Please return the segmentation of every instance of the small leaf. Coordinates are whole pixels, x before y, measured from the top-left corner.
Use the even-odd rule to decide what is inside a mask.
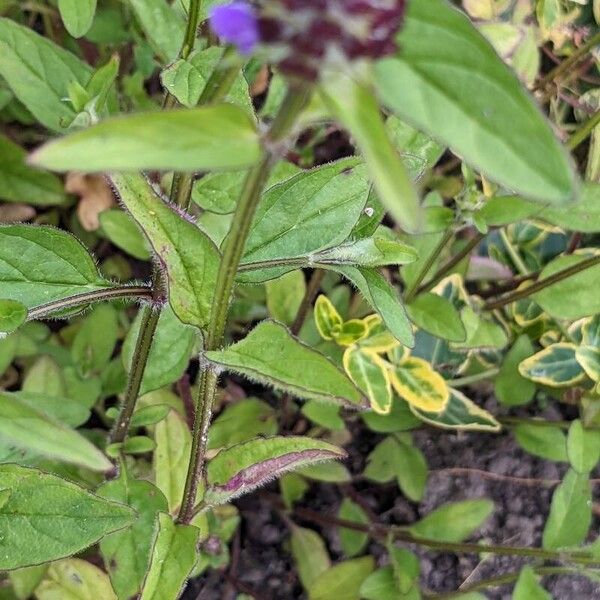
[[[151,255],[148,249],[146,239],[131,217],[125,211],[114,209],[110,209],[100,213],[99,219],[102,229],[102,231],[111,242],[135,258],[142,260],[148,260]]]
[[[356,386],[364,392],[369,400],[372,409],[379,414],[389,414],[392,404],[392,394],[390,377],[384,361],[376,353],[361,350],[358,346],[351,346],[344,352],[343,361],[344,369]]]
[[[328,460],[344,458],[345,452],[333,445],[313,439],[301,437],[275,437],[271,438],[257,438],[221,451],[208,463],[207,474],[208,488],[205,495],[205,501],[210,504],[222,504],[238,496],[249,492],[286,472],[308,465]]]
[[[309,600],[359,600],[361,586],[365,580],[374,569],[375,565],[374,559],[370,556],[350,560],[340,563],[332,567],[325,571],[315,579],[309,589]]]
[[[347,376],[322,354],[303,344],[291,335],[285,327],[272,321],[264,321],[257,326],[241,341],[223,350],[204,352],[209,361],[246,376],[252,379],[303,398],[334,402],[356,407],[363,405],[363,396]],[[319,377],[315,378],[313,373],[319,373]],[[302,369],[296,368],[299,364],[303,365]]]
[[[93,21],[96,9],[96,0],[59,0],[58,5],[61,17],[65,27],[71,36],[77,38],[81,38],[87,33],[91,26]]]
[[[534,348],[528,336],[522,333],[516,340],[511,348],[506,354],[503,360],[500,371],[494,382],[495,388],[495,393],[499,401],[506,406],[518,406],[528,404],[534,397],[536,388],[535,384],[521,375],[518,368],[520,363],[534,354]]]
[[[582,422],[578,419],[572,422],[569,431],[567,439],[567,454],[572,467],[576,471],[581,474],[588,474],[594,469],[600,459],[600,432],[592,430],[588,430],[584,429]]]
[[[530,566],[527,566],[522,569],[513,591],[512,600],[553,600],[549,593],[540,586],[534,571]]]
[[[308,529],[295,526],[291,528],[291,550],[296,566],[300,581],[305,589],[309,589],[318,576],[330,568],[331,564],[329,556],[325,545],[322,539],[315,531]]]
[[[427,361],[414,357],[409,357],[400,364],[393,367],[390,371],[391,384],[398,395],[405,400],[413,407],[427,412],[440,413],[446,408],[450,397],[450,391],[445,381],[431,366]]]
[[[162,600],[179,598],[185,584],[197,560],[197,546],[201,530],[193,526],[175,524],[170,516],[164,513],[158,513],[159,524],[146,577],[141,595],[139,600]]]
[[[193,223],[187,220],[159,197],[147,180],[139,175],[112,175],[111,180],[124,205],[145,233],[166,271],[169,294],[169,301],[173,310],[183,322],[202,328],[206,326],[209,319],[220,260],[220,254],[210,238]]]
[[[324,295],[319,295],[315,303],[314,312],[315,323],[321,337],[326,340],[332,340],[343,324],[343,321],[337,310],[331,301]]]
[[[0,569],[7,570],[44,563],[77,553],[95,543],[104,536],[129,525],[133,520],[133,511],[126,506],[105,500],[74,484],[37,470],[13,465],[0,465],[0,489],[10,490],[10,497],[0,509],[0,529],[3,533],[0,543]]]
[[[553,495],[549,515],[544,528],[542,544],[545,549],[556,549],[581,545],[587,536],[592,518],[592,496],[587,474],[579,474],[572,469],[567,472],[562,482],[556,489]]]
[[[375,571],[365,579],[360,588],[360,598],[366,600],[417,600],[419,597],[417,592],[413,595],[401,595],[396,584],[393,568],[390,566],[386,566]]]
[[[32,164],[61,172],[76,170],[86,172],[156,170],[170,170],[187,171],[242,168],[250,166],[258,161],[260,154],[259,138],[252,120],[240,109],[227,103],[199,108],[132,114],[107,119],[94,126],[48,143],[33,153],[29,159]]]
[[[571,386],[584,378],[585,373],[576,358],[576,345],[569,343],[562,342],[548,347],[521,362],[518,369],[521,375],[533,381],[552,387],[567,387]]]
[[[69,428],[11,394],[0,393],[0,433],[4,442],[9,442],[19,448],[41,454],[62,461],[82,466],[95,471],[107,471],[113,466],[101,451],[84,437],[74,430]]]
[[[14,331],[24,323],[27,317],[27,309],[24,305],[17,301],[11,300],[4,300],[0,299],[0,338]]]
[[[428,475],[427,462],[422,452],[416,447],[410,444],[402,442],[398,442],[396,452],[393,457],[394,468],[399,487],[405,496],[410,500],[414,502],[420,502],[423,498],[427,482]]]
[[[108,577],[102,570],[86,561],[73,558],[69,558],[51,564],[40,584],[35,590],[35,597],[39,600],[55,600],[62,599],[85,600],[117,600]]]
[[[106,536],[100,543],[100,551],[111,579],[112,584],[119,600],[126,600],[140,592],[151,554],[156,520],[159,512],[167,510],[167,501],[161,492],[149,482],[130,478],[123,468],[118,479],[103,484],[98,490],[98,496],[127,505],[136,510],[136,516],[132,525],[123,530]]]
[[[368,534],[362,532],[340,527],[339,532],[340,542],[345,555],[348,557],[353,557],[363,552],[367,544],[369,538]],[[348,498],[344,498],[340,506],[338,514],[339,519],[353,522],[359,524],[366,525],[370,522],[368,516],[360,506]]]
[[[448,542],[461,542],[470,537],[487,520],[494,510],[494,505],[492,501],[485,499],[477,499],[445,504],[431,512],[424,518],[409,527],[410,531],[414,536]]]
[[[407,309],[410,319],[420,328],[428,332],[437,337],[455,342],[464,342],[466,338],[466,332],[459,313],[447,299],[432,293],[419,294],[407,307]]]
[[[270,281],[266,282],[267,307],[272,318],[288,326],[293,323],[304,298],[306,291],[306,282],[302,270],[296,270],[285,274],[278,278]]]
[[[296,471],[304,477],[314,481],[329,483],[333,483],[342,484],[352,482],[352,476],[346,467],[342,463],[330,461],[328,462],[313,464],[301,468]]]
[[[557,462],[569,462],[567,451],[567,439],[562,430],[558,427],[542,425],[532,425],[525,423],[517,425],[514,430],[514,434],[517,441],[522,448],[531,454],[549,460]]]

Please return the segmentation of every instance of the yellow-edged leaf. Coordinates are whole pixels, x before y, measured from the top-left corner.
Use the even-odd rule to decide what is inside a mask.
[[[338,332],[333,334],[333,336],[337,344],[344,346],[351,346],[366,336],[368,331],[367,327],[363,321],[358,319],[353,319],[343,323]]]
[[[595,382],[600,381],[600,349],[590,346],[581,346],[576,349],[576,358],[578,363],[584,370],[587,375]]]
[[[395,391],[412,406],[430,412],[442,412],[446,406],[450,395],[449,389],[443,377],[436,372],[427,361],[414,357],[410,357],[390,370],[391,382]]]
[[[334,338],[335,333],[337,333],[344,322],[332,302],[324,295],[320,295],[317,299],[314,308],[314,316],[316,325],[320,335],[324,339],[330,341]]]
[[[368,331],[365,337],[359,341],[359,345],[362,349],[379,354],[383,354],[392,350],[401,344],[386,328],[381,318],[378,314],[374,314],[367,317],[362,320],[366,326]]]
[[[548,347],[521,362],[518,369],[521,375],[538,383],[552,387],[567,387],[582,380],[585,376],[585,372],[575,356],[577,347],[573,344],[561,342]]]

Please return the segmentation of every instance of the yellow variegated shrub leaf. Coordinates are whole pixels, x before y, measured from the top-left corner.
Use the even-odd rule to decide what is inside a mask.
[[[320,295],[317,299],[315,304],[314,311],[315,322],[318,330],[322,338],[326,340],[332,340],[341,327],[344,322],[335,307],[326,296]]]
[[[414,357],[408,357],[399,366],[395,366],[390,370],[392,386],[397,393],[412,406],[426,411],[435,412],[443,411],[448,401],[450,393],[446,382],[431,366],[427,361]]]
[[[445,429],[497,432],[501,430],[501,425],[492,414],[478,406],[463,394],[457,390],[449,388],[450,396],[444,410],[438,413],[423,410],[411,405],[410,408],[414,415],[428,424]]]
[[[354,344],[366,336],[368,332],[367,326],[363,320],[353,319],[343,323],[339,328],[339,331],[333,330],[332,332],[333,338],[337,344],[344,346],[349,346]]]
[[[581,330],[582,332],[582,338],[581,343],[584,345],[594,347],[600,349],[600,315],[595,315],[595,316],[585,320]]]
[[[386,363],[375,353],[361,350],[358,346],[351,346],[344,352],[343,365],[348,375],[357,387],[366,394],[374,411],[380,414],[388,414],[391,410],[393,398],[389,373],[386,367]]]
[[[388,331],[379,315],[375,314],[367,317],[363,320],[368,329],[366,337],[361,340],[359,345],[363,349],[382,354],[400,346],[400,342]]]
[[[575,356],[577,347],[573,344],[561,342],[550,346],[521,362],[518,369],[521,375],[538,383],[552,387],[568,387],[582,380],[585,376],[585,372]]]
[[[406,348],[407,347],[401,345],[397,345],[397,346],[388,351],[387,354],[388,360],[394,365],[398,366],[402,364],[406,360],[410,357],[410,349]]]
[[[465,288],[463,279],[461,275],[455,273],[445,278],[433,288],[433,292],[451,302],[457,310],[460,310],[469,304],[469,295]]]
[[[587,375],[595,382],[600,381],[600,348],[589,346],[581,346],[576,349],[576,358],[578,363],[584,370]]]

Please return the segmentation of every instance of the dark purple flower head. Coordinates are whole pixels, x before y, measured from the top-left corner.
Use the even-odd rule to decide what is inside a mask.
[[[213,31],[225,42],[235,45],[241,53],[247,55],[252,53],[259,41],[258,21],[254,10],[248,3],[241,1],[237,1],[226,5],[218,6],[212,9],[210,15],[210,24]]]

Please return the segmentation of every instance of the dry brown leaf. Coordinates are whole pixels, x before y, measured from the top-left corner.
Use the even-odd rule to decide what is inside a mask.
[[[14,203],[8,203],[4,204],[0,204],[0,223],[12,223],[29,221],[36,217],[36,211],[32,206],[24,204]]]
[[[95,231],[100,227],[99,216],[100,213],[114,206],[115,202],[112,191],[103,176],[99,175],[86,175],[72,172],[68,174],[66,180],[65,189],[69,193],[79,196],[80,200],[77,207],[77,216],[83,228],[87,231]]]

